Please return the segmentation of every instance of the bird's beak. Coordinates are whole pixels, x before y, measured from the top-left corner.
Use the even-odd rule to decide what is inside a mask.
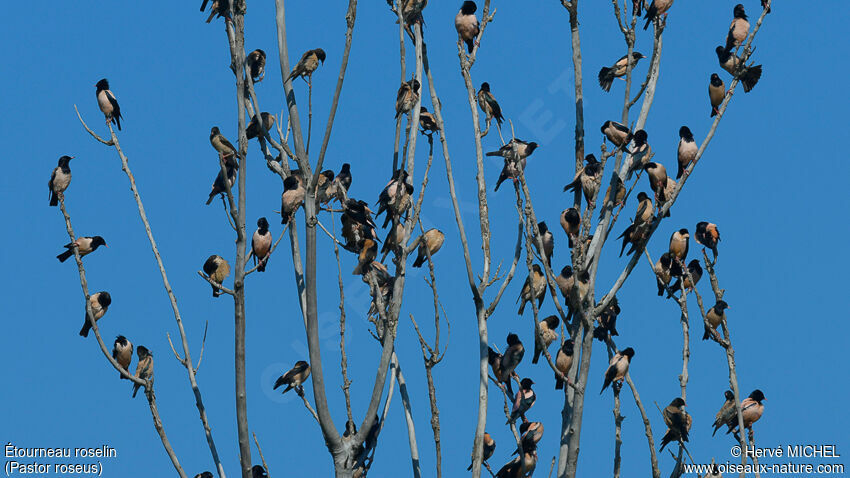
[[[104,246],[108,248],[109,246],[105,243],[104,242]]]
[[[69,157],[69,159],[73,159],[76,157]]]

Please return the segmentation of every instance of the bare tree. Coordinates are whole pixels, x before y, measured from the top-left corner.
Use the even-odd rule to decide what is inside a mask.
[[[657,188],[648,221],[631,224],[632,257],[614,282],[597,293],[597,268],[613,228],[653,155],[640,138],[654,101],[660,70],[666,16],[651,17],[653,45],[647,75],[633,95],[633,62],[628,60],[616,74],[625,80],[623,105],[620,117],[623,139],[611,150],[602,143],[597,174],[587,174],[579,0],[560,0],[569,17],[575,100],[574,172],[577,181],[572,206],[581,218],[572,241],[569,285],[553,270],[546,252],[545,233],[533,204],[535,192],[523,173],[528,144],[520,140],[510,118],[509,142],[501,141],[506,175],[513,182],[517,215],[517,243],[509,267],[494,266],[483,139],[490,132],[491,116],[488,112],[483,131],[472,69],[497,10],[486,0],[467,51],[458,39],[458,63],[470,109],[476,165],[475,183],[482,254],[479,265],[471,252],[457,193],[442,108],[423,35],[426,2],[411,0],[388,1],[387,23],[398,21],[401,77],[391,181],[380,197],[389,227],[383,258],[377,260],[377,229],[366,203],[348,194],[348,188],[323,168],[345,79],[357,13],[357,0],[334,13],[346,26],[341,65],[319,151],[311,156],[313,70],[324,57],[305,54],[295,67],[289,60],[285,0],[275,0],[279,64],[286,101],[286,134],[280,117],[275,132],[262,120],[252,132],[269,171],[281,178],[286,192],[295,186],[302,194],[280,208],[287,226],[267,254],[275,252],[284,232],[288,231],[297,298],[307,339],[312,396],[308,397],[300,386],[295,389],[319,427],[337,477],[365,477],[372,466],[396,384],[404,410],[414,478],[422,475],[411,397],[395,347],[407,280],[408,255],[417,252],[416,266],[427,263],[428,275],[424,284],[433,296],[434,329],[432,342],[411,312],[407,314],[419,340],[425,374],[435,452],[435,476],[442,477],[441,423],[435,367],[445,358],[451,331],[449,316],[461,308],[441,303],[438,284],[439,261],[433,258],[449,234],[424,228],[420,219],[434,156],[434,133],[438,136],[478,330],[479,374],[477,418],[472,442],[471,476],[479,478],[483,468],[494,474],[484,456],[490,381],[502,392],[508,425],[517,442],[513,476],[531,475],[538,463],[536,443],[514,423],[519,415],[528,427],[530,422],[508,391],[519,376],[499,377],[492,360],[494,352],[487,325],[516,274],[524,251],[534,328],[535,345],[551,327],[539,317],[541,300],[550,295],[561,323],[559,349],[572,342],[572,363],[568,369],[542,345],[540,352],[557,379],[565,383],[559,447],[550,469],[560,478],[577,476],[584,409],[594,338],[601,338],[610,359],[620,352],[606,326],[618,293],[644,255],[659,278],[660,289],[676,298],[683,336],[680,396],[686,399],[689,376],[691,314],[687,296],[693,292],[707,335],[724,349],[735,406],[741,446],[755,442],[752,427],[745,431],[731,332],[723,317],[720,334],[715,331],[696,286],[699,276],[680,258],[672,258],[680,271],[677,289],[662,278],[646,246],[679,197],[713,137],[742,78],[752,66],[753,42],[771,5],[768,0],[751,33],[732,51],[732,80],[707,134],[677,180],[669,178]],[[250,268],[246,197],[249,157],[249,121],[264,117],[259,97],[245,44],[246,0],[214,1],[211,7],[222,19],[228,43],[238,109],[238,144],[230,158],[219,153],[220,191],[227,221],[236,236],[232,287],[226,287],[218,276],[199,271],[200,278],[232,298],[234,306],[235,412],[241,476],[253,477],[246,385],[246,290],[249,276],[264,263]],[[373,299],[368,314],[381,351],[366,411],[358,421],[352,409],[345,341],[346,313],[340,247],[357,255],[358,273]],[[334,422],[327,395],[318,326],[319,281],[317,227],[332,240],[339,287],[340,370],[347,420],[342,426]],[[213,462],[220,477],[225,478],[196,378],[204,351],[203,341],[197,365],[192,359],[180,312],[127,158],[109,122],[110,139],[102,139],[76,114],[92,138],[115,149],[128,179],[172,308],[183,349],[182,355],[171,345],[177,361],[185,368]],[[89,322],[103,354],[121,376],[144,388],[156,430],[179,476],[187,477],[167,438],[157,410],[152,378],[133,375],[110,356],[98,330],[80,249],[73,246]],[[623,439],[620,386],[627,383],[644,424],[652,477],[661,476],[650,417],[632,378],[626,371],[614,388],[614,477],[620,476]],[[625,43],[627,60],[636,52],[636,31],[643,3],[612,0],[613,14]],[[414,187],[417,142],[421,133],[428,139],[428,154],[421,182]],[[713,261],[703,252],[703,264],[718,303],[723,297]],[[694,461],[683,440],[679,440],[673,477],[681,476],[686,455]],[[307,125],[305,133],[295,92],[307,88]],[[59,201],[71,243],[76,240],[63,194]],[[412,76],[407,76],[406,42],[413,47]],[[426,82],[433,112],[421,108]],[[542,276],[541,293],[535,292],[534,275]],[[610,177],[607,194],[599,195],[605,177]],[[342,228],[338,236],[335,217],[340,217]],[[235,181],[227,181],[234,166]],[[407,124],[402,143],[401,124]]]

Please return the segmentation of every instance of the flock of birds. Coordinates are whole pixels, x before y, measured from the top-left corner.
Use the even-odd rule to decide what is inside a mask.
[[[382,228],[390,227],[380,252],[384,255],[379,262],[377,228],[369,203],[348,196],[352,182],[351,165],[345,162],[338,173],[328,170],[320,172],[315,193],[307,191],[302,171],[296,169],[285,179],[281,202],[281,224],[287,225],[306,199],[326,208],[333,199],[342,205],[340,246],[358,256],[353,273],[368,283],[367,273],[372,271],[385,307],[391,301],[394,279],[383,262],[390,252],[401,258],[401,251],[419,249],[412,267],[420,267],[442,248],[446,235],[437,229],[431,229],[404,246],[404,220],[412,205],[413,181],[404,169],[396,170],[378,197],[376,218],[385,213]],[[537,444],[543,436],[543,424],[525,417],[536,398],[531,378],[520,378],[516,371],[526,352],[517,334],[509,333],[504,353],[489,349],[489,362],[498,385],[514,398],[508,424],[521,418],[521,455],[504,465],[495,476],[502,478],[530,476],[537,464]],[[620,256],[630,244],[629,255],[641,249],[654,216],[670,198],[677,183],[660,163],[649,161],[652,150],[645,130],[632,131],[625,125],[607,120],[600,129],[606,139],[635,158],[627,179],[637,170],[646,171],[654,199],[644,192],[637,193],[638,206],[632,223],[618,238],[623,240]],[[654,266],[659,296],[673,297],[675,290],[692,290],[704,272],[697,258],[686,264],[690,234],[684,227],[672,234],[668,249]],[[748,36],[749,26],[744,8],[740,3],[735,7],[725,46],[718,46],[716,52],[720,66],[740,81],[748,93],[761,77],[761,65],[746,66],[735,51]],[[208,139],[220,158],[220,168],[206,204],[234,187],[241,157],[236,149],[214,125]],[[515,139],[487,155],[504,157],[504,165],[494,190],[509,178],[516,182],[538,144]],[[684,409],[685,401],[678,396],[661,412],[668,429],[662,440],[661,450],[672,441],[687,441],[692,418]],[[587,298],[589,275],[586,270],[575,273],[568,264],[554,280],[569,307],[575,307]],[[563,191],[581,191],[588,204],[596,195],[602,179],[603,165],[590,153],[585,165]],[[465,1],[454,19],[459,39],[472,54],[480,30],[474,1]],[[260,217],[253,235],[251,253],[257,272],[264,272],[273,248],[268,218]],[[520,293],[518,315],[522,315],[527,303],[536,300],[538,309],[546,297],[546,277],[540,265],[535,264]],[[610,386],[618,393],[635,352],[629,346],[613,356],[605,373],[601,393]],[[57,206],[71,182],[70,156],[61,156],[49,180],[50,206]],[[105,78],[96,83],[96,101],[106,120],[121,130],[121,109]],[[622,77],[645,56],[635,51],[599,71],[598,80],[603,91],[610,91],[614,79]],[[682,177],[699,152],[689,127],[681,126],[679,133],[677,180]],[[559,317],[552,315],[540,321],[532,363],[536,364],[542,352],[558,339]],[[303,359],[275,381],[274,390],[286,384],[283,394],[292,389],[301,395],[311,367]],[[304,53],[285,81],[301,77],[308,81],[327,56],[319,47]],[[494,119],[500,128],[505,118],[488,82],[483,82],[476,97],[488,125]],[[211,282],[214,298],[222,295],[220,286],[230,273],[229,263],[220,255],[211,255],[202,267]],[[419,101],[419,81],[412,79],[400,85],[395,106],[396,118],[411,111]],[[75,253],[85,257],[107,243],[101,236],[84,236],[64,246],[66,250],[56,257],[62,263]],[[601,341],[617,335],[616,322],[620,309],[616,296],[601,314],[594,336]],[[725,391],[725,401],[713,423],[714,433],[726,424],[728,434],[738,428],[734,393]],[[577,247],[582,218],[577,206],[562,211],[560,221],[570,248]],[[764,394],[756,389],[742,403],[744,427],[750,428],[762,415]],[[697,223],[694,240],[713,251],[715,261],[720,234],[715,223]],[[246,131],[248,139],[262,139],[276,122],[275,116],[265,112],[253,117]],[[129,370],[135,345],[122,334],[114,340],[113,357],[123,369]],[[246,57],[246,70],[256,84],[264,79],[266,54],[258,48]],[[145,346],[135,347],[138,359],[135,377],[153,381],[153,355]],[[708,310],[704,341],[710,338],[725,319],[726,302],[721,300]],[[645,29],[654,21],[664,21],[674,0],[648,0]],[[573,362],[574,341],[568,337],[558,350],[554,365],[565,377]],[[709,86],[711,116],[715,116],[727,92],[721,78],[713,72]],[[91,295],[88,302],[95,322],[105,316],[112,298],[105,290]],[[407,25],[422,21],[421,13],[428,0],[402,0],[402,15]],[[538,223],[543,248],[537,251],[550,267],[555,239],[545,222]],[[437,119],[421,105],[419,121],[422,134],[440,133]],[[230,21],[228,0],[213,0],[207,24],[216,16]],[[627,188],[620,179],[613,197],[607,191],[604,202],[624,205]],[[495,440],[486,432],[483,438],[485,466],[495,450]],[[87,338],[91,327],[87,312],[80,335]],[[641,15],[644,0],[633,0],[636,15]],[[262,465],[253,468],[254,478],[266,476]],[[564,390],[564,382],[555,375],[555,389]],[[377,313],[377,301],[373,300],[369,313]],[[516,379],[520,388],[514,394],[511,382]],[[195,477],[212,478],[209,471]],[[200,11],[204,11],[209,0],[203,0]],[[133,383],[134,398],[140,385]]]

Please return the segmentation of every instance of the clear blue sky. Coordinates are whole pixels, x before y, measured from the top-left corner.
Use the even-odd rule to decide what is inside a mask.
[[[103,235],[110,245],[85,259],[91,290],[110,290],[114,302],[100,328],[109,344],[118,333],[150,348],[156,356],[156,392],[168,436],[189,475],[213,469],[184,370],[171,355],[165,333],[177,334],[173,316],[115,151],[94,142],[77,123],[73,104],[102,135],[106,131],[95,101],[95,81],[107,76],[125,114],[121,143],[129,156],[197,358],[205,319],[211,323],[199,379],[218,448],[230,477],[238,474],[233,383],[233,307],[228,297],[212,300],[209,287],[195,273],[212,252],[235,260],[233,237],[218,202],[203,206],[218,167],[207,137],[214,124],[235,142],[236,106],[227,42],[220,19],[207,26],[196,1],[146,5],[88,1],[71,4],[35,1],[9,3],[3,35],[8,73],[2,76],[5,174],[0,175],[7,242],[2,257],[7,315],[0,339],[3,423],[0,441],[37,447],[110,445],[119,457],[104,462],[106,476],[165,476],[174,473],[154,431],[144,398],[130,399],[130,388],[105,361],[92,338],[78,337],[84,307],[73,261],[60,265],[54,257],[68,240],[59,210],[47,207],[46,181],[61,154],[76,155],[67,203],[78,235]],[[848,392],[841,348],[850,329],[840,302],[848,261],[845,249],[848,166],[840,147],[842,113],[849,105],[837,54],[849,10],[846,2],[828,2],[809,9],[778,1],[758,36],[755,56],[765,73],[751,94],[738,91],[714,139],[680,199],[649,246],[655,258],[665,249],[671,231],[706,219],[718,224],[722,235],[718,273],[726,293],[742,391],[761,388],[768,398],[766,414],[756,427],[759,445],[841,443],[850,415],[836,400]],[[572,176],[574,114],[567,14],[557,1],[495,3],[497,18],[487,31],[472,75],[475,86],[487,80],[520,137],[540,143],[527,168],[538,216],[554,226],[569,198],[560,191]],[[248,277],[247,377],[250,429],[258,434],[273,475],[329,474],[333,468],[317,427],[293,393],[282,398],[270,389],[275,378],[307,353],[286,240],[263,273]],[[394,128],[393,107],[398,81],[398,28],[383,1],[359,4],[351,60],[325,165],[337,170],[344,161],[352,163],[352,195],[373,202],[389,176]],[[422,219],[446,232],[448,242],[436,257],[439,290],[453,327],[448,355],[435,370],[443,433],[444,474],[461,477],[468,460],[476,413],[478,340],[457,230],[450,210],[443,161],[436,156]],[[700,141],[709,127],[708,76],[719,69],[713,47],[723,42],[734,2],[677,2],[668,18],[658,93],[646,128],[657,159],[674,171],[677,130],[686,123]],[[651,270],[642,261],[620,294],[619,345],[637,349],[631,372],[653,421],[656,441],[665,431],[652,401],[663,406],[679,393],[681,335],[676,304],[657,298]],[[426,9],[426,38],[443,110],[467,232],[475,234],[474,152],[468,104],[458,66],[453,19],[460,2],[435,2]],[[342,53],[345,2],[288,2],[290,58],[320,46],[329,57],[314,77],[314,146],[319,142]],[[597,71],[626,52],[607,2],[583,2],[581,16],[588,151],[598,150],[601,122],[621,116],[622,82],[605,95],[594,81]],[[698,461],[728,460],[729,437],[710,438],[709,426],[728,386],[725,358],[717,345],[700,341],[701,326],[693,324],[688,404],[695,421],[689,448]],[[379,349],[366,330],[367,288],[351,271],[355,259],[343,257],[353,406],[359,423],[372,387]],[[611,395],[597,396],[608,356],[598,344],[594,351],[581,447],[581,474],[610,472],[614,445]],[[320,334],[331,407],[338,427],[346,420],[339,386],[336,271],[329,240],[321,238]],[[433,474],[433,454],[424,371],[414,330],[402,319],[396,347],[412,394],[423,470]],[[272,2],[249,2],[246,24],[247,49],[262,48],[270,55],[266,78],[257,88],[264,110],[278,113],[283,107]],[[531,365],[529,355],[518,370],[540,384],[531,417],[547,426],[539,453],[543,477],[557,448],[562,399],[545,364]],[[410,471],[402,410],[395,398],[376,458],[374,477]],[[279,208],[280,180],[268,171],[252,142],[248,178],[248,223]],[[513,192],[508,187],[491,196],[494,261],[511,260],[516,228]],[[649,464],[642,424],[629,392],[623,392],[623,467],[643,473]],[[491,338],[498,344],[513,330],[532,348],[530,317],[517,318],[514,302],[526,273],[520,272],[489,324]],[[493,466],[505,463],[512,448],[497,388],[492,388],[488,430],[498,442]],[[431,296],[420,275],[410,274],[402,317],[411,311],[430,332]],[[600,266],[600,283],[607,287],[624,265],[611,243]],[[563,232],[555,226],[557,270],[569,259]],[[637,50],[650,54],[652,34],[638,31]],[[424,169],[424,139],[417,149],[417,183]],[[489,185],[498,177],[500,164],[486,164]],[[306,87],[296,82],[298,101],[306,106]],[[488,151],[500,146],[492,133],[483,141]],[[479,239],[469,238],[480,271]],[[662,473],[669,473],[673,461],[662,455]],[[759,2],[745,4],[754,21]],[[635,74],[642,78],[648,64],[642,61]],[[542,314],[555,311],[547,299]]]

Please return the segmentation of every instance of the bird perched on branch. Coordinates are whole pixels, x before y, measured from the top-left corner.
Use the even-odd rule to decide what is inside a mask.
[[[527,451],[536,449],[539,442],[542,438],[544,431],[544,425],[540,422],[534,422],[526,421],[521,424],[519,428],[519,432],[521,436],[520,441],[522,450]],[[515,455],[519,453],[517,449],[513,454]]]
[[[413,77],[411,80],[401,83],[397,95],[397,99],[395,105],[395,118],[397,118],[403,113],[407,113],[419,102],[420,96],[419,92],[420,86],[420,82]]]
[[[661,441],[661,446],[659,451],[663,451],[667,444],[673,441],[677,441],[688,442],[688,433],[692,423],[692,417],[683,409],[686,405],[684,400],[680,397],[676,397],[662,412],[663,417],[668,429]]]
[[[468,53],[472,53],[479,31],[479,22],[475,14],[477,7],[476,2],[467,0],[462,5],[460,10],[455,18],[455,25],[460,41],[466,42]]]
[[[538,146],[536,142],[526,142],[515,138],[496,151],[486,153],[487,156],[500,156],[504,158],[504,165],[494,190],[497,191],[503,181],[510,178],[516,181],[519,177],[520,171],[525,169],[528,157],[533,153]]]
[[[153,381],[154,375],[154,369],[153,354],[145,347],[140,345],[137,349],[137,357],[138,359],[135,377],[147,381]],[[133,387],[133,392],[132,396],[134,399],[140,386],[140,385],[134,382]]]
[[[615,78],[621,78],[625,76],[629,67],[633,70],[640,59],[646,58],[644,55],[637,51],[633,51],[630,60],[628,54],[619,59],[610,67],[602,67],[599,72],[598,77],[599,84],[604,91],[609,92]]]
[[[402,222],[398,222],[395,227],[390,228],[383,242],[383,245],[381,249],[381,254],[388,254],[391,252],[397,252],[404,240],[404,225]]]
[[[574,206],[563,211],[560,216],[560,223],[564,231],[568,237],[568,244],[569,248],[573,248],[580,232],[581,224],[581,215]]]
[[[696,242],[712,250],[715,262],[718,254],[717,247],[720,240],[719,231],[716,225],[708,222],[703,221],[696,224],[695,238]]]
[[[672,272],[671,268],[673,260],[670,252],[664,252],[654,266],[658,288],[658,296],[662,296],[667,285],[672,279]]]
[[[500,106],[493,95],[490,90],[490,86],[488,82],[483,82],[477,94],[477,101],[480,108],[485,114],[487,124],[489,124],[492,119],[495,119],[499,128],[504,120]]]
[[[634,147],[633,151],[629,151],[633,158],[633,160],[628,173],[628,178],[630,178],[632,173],[644,167],[649,161],[652,151],[651,146],[647,143],[648,135],[645,130],[641,129],[635,132],[632,138]]]
[[[521,341],[517,335],[513,333],[509,333],[506,339],[508,346],[504,353],[500,354],[496,352],[490,346],[488,349],[488,361],[498,382],[506,384],[509,395],[513,395],[511,380],[515,370],[521,361],[524,355],[524,347]]]
[[[91,310],[92,316],[95,322],[97,321],[105,315],[111,303],[111,296],[107,291],[102,291],[94,294],[89,297],[89,306]],[[88,317],[88,310],[86,310],[84,314],[84,324],[78,334],[83,337],[87,337],[91,328],[91,324]]]
[[[417,257],[413,263],[413,267],[417,268],[422,266],[427,259],[428,255],[432,256],[438,252],[444,243],[445,237],[444,233],[438,229],[432,228],[425,232],[423,236],[420,239]]]
[[[540,250],[538,243],[537,238],[533,241],[533,245],[544,261],[551,267],[551,260],[554,249],[554,237],[544,220],[538,223],[539,237],[543,245],[543,250]]]
[[[419,122],[421,129],[421,133],[429,135],[435,132],[439,132],[440,128],[438,124],[435,116],[429,112],[426,107],[420,105],[420,111]]]
[[[225,17],[226,21],[232,21],[229,11],[230,7],[229,0],[213,0],[210,11],[210,14],[205,23],[210,23],[214,17]],[[203,0],[200,9],[201,13],[205,11],[207,4],[209,0]]]
[[[284,181],[284,190],[281,197],[281,224],[287,224],[301,205],[305,196],[305,188],[294,174],[287,177]]]
[[[214,478],[214,476],[211,472],[207,471],[205,471],[201,473],[194,476],[194,478]]]
[[[637,196],[638,204],[633,223],[636,225],[648,224],[652,219],[654,212],[654,207],[650,198],[645,192],[641,191]]]
[[[253,83],[257,83],[262,81],[265,73],[266,57],[266,53],[261,49],[257,49],[248,54],[246,61],[246,65]]]
[[[427,0],[402,0],[402,16],[405,22],[409,25],[421,20],[421,12],[427,5]]]
[[[326,53],[320,48],[319,48],[306,51],[285,80],[287,81],[299,77],[311,79],[313,73],[319,66],[320,62],[323,64],[326,58]]]
[[[259,115],[262,119],[262,127],[256,115],[254,115],[246,129],[246,139],[260,138],[264,137],[264,133],[263,128],[270,132],[276,121],[276,117],[268,112],[263,112]]]
[[[629,128],[622,124],[614,121],[609,120],[604,123],[600,129],[603,134],[606,138],[609,141],[619,148],[624,146],[632,140],[632,134],[629,129]]]
[[[495,475],[496,478],[522,478],[532,475],[536,467],[538,460],[538,456],[536,450],[525,451],[524,449],[522,458],[518,456],[503,466]]]
[[[616,394],[620,391],[621,383],[628,371],[631,360],[635,353],[631,346],[614,355],[609,362],[609,367],[606,369],[603,386],[600,392],[600,396],[608,386],[614,383],[613,388]]]
[[[599,317],[599,321],[600,325],[594,329],[594,337],[603,342],[607,339],[608,336],[618,336],[618,333],[616,329],[616,321],[621,309],[615,296],[612,300],[601,313]]]
[[[762,65],[746,66],[741,58],[730,51],[726,50],[723,46],[717,46],[715,51],[717,55],[720,66],[734,77],[738,78],[743,86],[745,92],[750,92],[759,80],[762,74]]]
[[[252,237],[252,248],[251,252],[258,272],[264,272],[268,261],[272,243],[272,237],[269,230],[269,225],[268,220],[264,217],[257,219],[257,228]]]
[[[53,169],[48,185],[50,193],[50,198],[49,205],[54,207],[58,205],[59,199],[60,197],[64,197],[64,191],[69,187],[71,180],[71,171],[69,165],[70,160],[74,158],[66,155],[64,155],[58,159],[57,167]]]
[[[335,176],[328,194],[336,198],[341,204],[345,204],[348,198],[347,194],[352,182],[352,176],[350,170],[350,163],[344,163],[341,168],[340,172]]]
[[[85,256],[93,252],[101,245],[108,247],[108,246],[102,236],[96,236],[90,237],[86,236],[77,238],[73,243],[69,243],[64,246],[67,250],[56,256],[60,262],[64,262],[69,258],[74,255],[74,248],[77,248],[81,257]]]
[[[283,385],[288,385],[281,393],[285,393],[294,388],[299,395],[303,394],[303,389],[302,385],[310,375],[311,370],[309,364],[305,361],[301,360],[296,362],[292,368],[276,380],[272,390],[275,390]]]
[[[615,207],[624,204],[625,197],[627,193],[627,190],[622,180],[615,171],[612,175],[612,179],[614,183],[615,191],[616,191],[613,200],[611,197],[611,185],[608,186],[603,201],[603,206],[600,210],[599,220],[603,220],[606,210],[609,208],[613,209]]]
[[[730,308],[726,302],[720,299],[717,303],[706,312],[706,317],[708,324],[704,326],[704,334],[701,340],[708,340],[712,334],[711,329],[717,330],[721,323],[726,319],[725,310]]]
[[[482,441],[483,452],[482,461],[485,462],[491,458],[495,450],[496,445],[495,441],[489,433],[485,432],[483,436]],[[472,470],[473,465],[471,463],[467,469],[468,471]]]
[[[733,20],[730,25],[726,40],[726,50],[729,51],[741,45],[747,37],[750,27],[750,26],[743,4],[737,4],[733,10]]]
[[[670,239],[669,250],[671,257],[683,264],[689,250],[689,233],[686,228],[682,228],[672,234]]]
[[[251,470],[252,476],[252,478],[268,478],[268,475],[265,469],[262,465],[254,465]]]
[[[761,402],[766,399],[762,391],[756,388],[746,399],[741,402],[741,406],[744,428],[750,429],[754,423],[760,419],[764,411],[764,406]],[[737,440],[738,425],[737,414],[736,413],[728,419],[727,424],[728,428],[726,434],[728,434],[734,431]]]
[[[679,290],[684,286],[685,291],[692,290],[699,281],[703,273],[699,260],[693,259],[688,264],[687,269],[687,273],[683,273],[670,288],[672,290],[668,294],[668,298],[674,297],[671,293]]]
[[[646,238],[648,231],[647,225],[639,225],[635,223],[629,225],[617,239],[623,238],[623,240],[619,257],[623,257],[621,256],[627,245],[632,244],[626,255],[628,256],[637,251],[640,245]]]
[[[714,429],[712,435],[713,437],[719,428],[728,423],[733,415],[737,415],[735,404],[735,399],[734,394],[730,389],[724,392],[725,402],[717,413],[715,420],[712,425]]]
[[[410,208],[412,201],[413,186],[408,182],[409,176],[406,170],[400,169],[395,171],[392,177],[380,194],[378,202],[379,208],[375,215],[377,219],[382,213],[386,212],[384,222],[381,228],[385,228],[394,218],[400,218],[402,214]]]
[[[221,133],[217,126],[212,126],[209,139],[211,144],[219,154],[219,158],[230,166],[235,167],[239,165],[236,159],[238,154],[236,149]]]
[[[708,88],[711,107],[711,112],[710,117],[716,116],[719,112],[718,108],[722,103],[725,97],[726,93],[725,85],[723,81],[717,73],[712,73],[710,78],[709,89]]]
[[[238,165],[236,166],[229,164],[225,164],[225,171],[227,175],[226,183],[224,175],[220,169],[218,173],[211,190],[208,199],[205,204],[209,205],[217,194],[226,194],[228,184],[231,189],[235,186]]]
[[[654,162],[648,162],[642,168],[648,173],[647,177],[651,188],[655,193],[656,203],[659,209],[660,209],[667,200],[666,196],[667,176],[666,168],[662,164]]]
[[[333,188],[333,181],[335,176],[333,170],[324,170],[318,175],[315,196],[315,201],[317,206],[326,204],[334,197]]]
[[[377,256],[378,249],[376,242],[370,239],[365,239],[362,244],[358,257],[358,263],[352,272],[353,275],[362,275],[369,271],[369,267]]]
[[[112,357],[117,361],[119,365],[129,373],[129,366],[131,362],[134,348],[132,342],[122,335],[118,335],[114,342],[112,353]],[[127,379],[122,375],[119,371],[119,379]]]
[[[558,286],[561,293],[564,298],[568,299],[574,283],[574,275],[571,266],[568,265],[563,267],[559,275],[555,277],[555,281]]]
[[[541,267],[537,264],[533,264],[531,273],[527,279],[516,302],[522,301],[518,310],[518,315],[522,315],[527,303],[536,299],[538,302],[538,310],[546,297],[546,279]]]
[[[593,154],[590,154],[585,157],[586,165],[579,171],[576,174],[573,181],[565,186],[563,191],[569,191],[574,192],[581,186],[586,202],[590,204],[599,189],[599,183],[603,170],[602,164],[598,162]]]
[[[362,243],[365,239],[378,240],[375,232],[376,226],[371,217],[371,212],[365,202],[361,200],[349,199],[345,204],[345,209],[341,217],[342,229],[341,233],[346,242],[342,247],[351,252],[360,253]]]
[[[698,148],[691,130],[686,126],[682,126],[679,131],[680,140],[678,146],[677,155],[678,163],[677,180],[683,175],[686,169],[696,158]]]
[[[556,356],[555,365],[560,373],[567,377],[573,361],[573,353],[574,343],[571,338],[567,338],[560,348]],[[557,375],[555,377],[555,389],[560,390],[564,388],[564,380],[559,379]]]
[[[96,96],[99,108],[105,116],[107,125],[111,121],[116,125],[119,131],[121,130],[120,122],[123,118],[121,114],[120,107],[114,94],[110,91],[110,87],[107,79],[103,78],[96,83]]]
[[[507,423],[514,423],[516,419],[522,417],[523,422],[526,422],[525,414],[533,405],[536,400],[536,395],[532,388],[532,386],[535,382],[529,378],[523,378],[520,382],[520,388],[517,392],[514,399],[513,406],[509,419]]]
[[[643,29],[647,30],[649,25],[656,19],[663,14],[666,22],[667,13],[675,0],[652,0],[651,3],[647,9],[645,17],[646,21]]]
[[[211,281],[221,284],[229,276],[230,270],[229,264],[225,259],[218,255],[210,255],[204,264],[203,269]],[[211,284],[213,293],[213,297],[219,297],[222,293],[221,289],[216,286]]]
[[[547,349],[554,341],[558,339],[557,328],[560,323],[559,317],[555,315],[550,315],[539,322],[539,330],[536,334],[535,347],[534,355],[532,360],[532,364],[537,364],[540,356],[544,349]]]

